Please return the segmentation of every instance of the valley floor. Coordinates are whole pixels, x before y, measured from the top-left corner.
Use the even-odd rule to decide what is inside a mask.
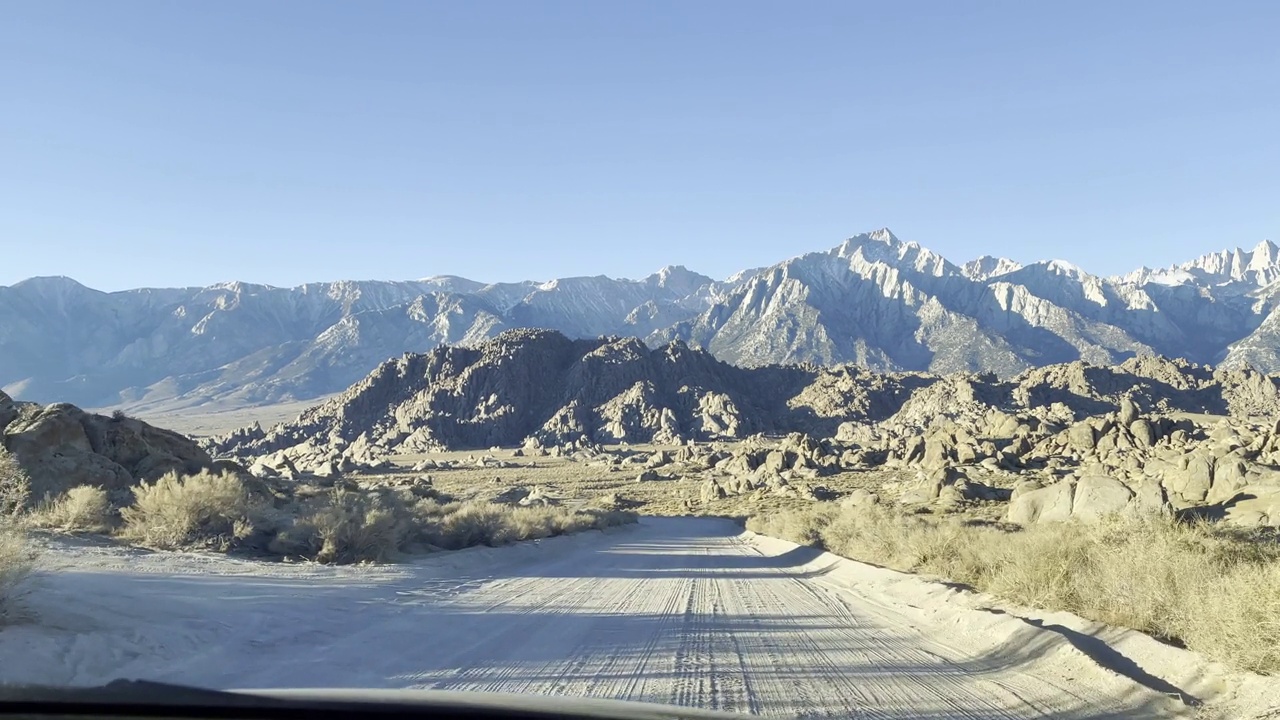
[[[334,567],[266,562],[191,553],[152,553],[82,540],[46,539],[41,569],[26,600],[32,617],[0,630],[0,682],[89,685],[124,676],[220,688],[422,688],[567,695],[669,703],[777,716],[899,718],[992,718],[1203,717],[1197,697],[1229,709],[1223,716],[1241,717],[1280,702],[1272,681],[1230,673],[1135,633],[1094,627],[1063,613],[1024,619],[985,604],[982,596],[753,534],[722,518],[645,518],[638,525],[499,548],[482,548],[430,555],[399,565]]]

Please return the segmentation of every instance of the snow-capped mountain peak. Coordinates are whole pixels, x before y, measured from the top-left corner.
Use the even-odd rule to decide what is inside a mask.
[[[961,271],[940,255],[914,242],[903,242],[885,227],[878,230],[851,237],[829,252],[832,256],[849,261],[850,269],[865,277],[876,272],[873,266],[878,265],[938,277],[957,274]]]
[[[1012,260],[1002,257],[995,257],[988,254],[966,262],[961,268],[961,273],[972,280],[982,282],[1021,269],[1022,265]]]
[[[1089,276],[1089,274],[1076,264],[1060,259],[1053,259],[1044,263],[1044,267],[1049,271],[1055,274],[1062,275],[1078,279]]]
[[[693,294],[703,287],[709,285],[713,282],[712,278],[700,274],[689,270],[684,265],[668,265],[646,278],[645,282],[653,286],[661,288],[681,297]]]
[[[1193,284],[1204,287],[1231,287],[1243,291],[1264,287],[1280,280],[1280,249],[1271,240],[1263,240],[1249,251],[1239,248],[1206,254],[1194,260],[1165,268],[1152,270],[1145,267],[1116,279],[1139,284],[1150,283],[1166,285]]]

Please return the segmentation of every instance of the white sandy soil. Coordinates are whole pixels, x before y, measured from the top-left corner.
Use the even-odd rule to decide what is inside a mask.
[[[703,518],[643,518],[641,525],[523,544],[432,555],[399,565],[346,567],[273,563],[202,554],[145,552],[84,540],[49,539],[28,596],[29,620],[0,630],[0,682],[91,685],[119,678],[137,678],[221,688],[416,688],[565,695],[666,703],[775,716],[897,718],[1261,717],[1280,700],[1272,680],[1233,672],[1142,635],[1093,624],[1063,613],[1032,614],[997,605],[984,596],[745,532],[729,521]]]

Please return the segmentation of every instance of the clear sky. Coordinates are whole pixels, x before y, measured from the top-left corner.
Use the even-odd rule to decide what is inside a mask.
[[[1103,275],[1189,259],[1205,252],[1280,237],[1280,2],[1223,0],[807,1],[696,0],[452,2],[352,0],[97,1],[0,0],[0,285],[34,275],[67,275],[100,289],[203,284],[234,279],[283,285],[334,279],[407,279],[447,273],[492,281],[590,274],[637,277],[672,263],[717,276],[834,246],[847,236],[884,226],[958,261],[989,253],[1025,261],[1060,257]]]

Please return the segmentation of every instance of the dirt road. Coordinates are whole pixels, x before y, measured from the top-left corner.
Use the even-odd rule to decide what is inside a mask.
[[[404,565],[337,568],[260,562],[194,554],[155,553],[51,540],[43,571],[29,598],[35,619],[0,631],[0,681],[93,684],[123,676],[227,688],[310,687],[422,688],[572,695],[668,703],[775,716],[897,718],[1061,718],[1193,716],[1180,689],[1125,664],[1125,658],[995,613],[949,606],[945,586],[904,578],[889,593],[875,570],[813,550],[746,534],[727,520],[647,517],[640,526],[503,548],[440,554]]]

